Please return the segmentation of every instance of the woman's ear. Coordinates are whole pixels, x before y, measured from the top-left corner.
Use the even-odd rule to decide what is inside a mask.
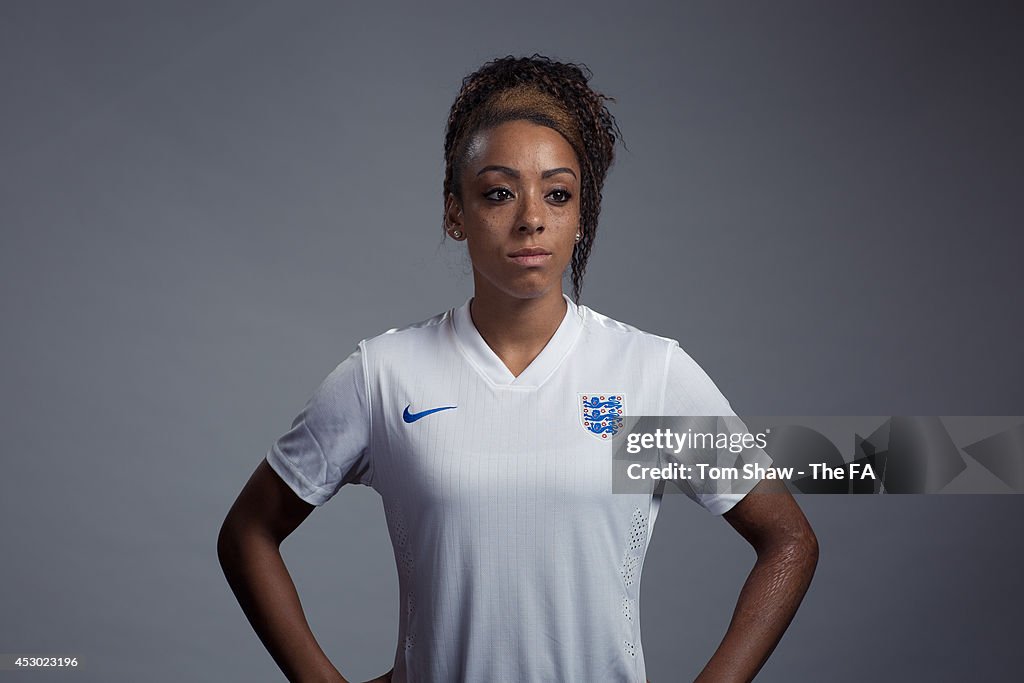
[[[450,192],[446,200],[445,215],[445,230],[448,235],[454,239],[459,240],[465,239],[466,235],[462,219],[463,213],[457,198]]]

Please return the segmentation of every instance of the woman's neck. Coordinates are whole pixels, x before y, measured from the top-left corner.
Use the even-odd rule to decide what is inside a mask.
[[[565,316],[567,307],[560,288],[553,288],[539,297],[526,299],[517,298],[485,287],[477,287],[470,305],[470,314],[474,325],[486,343],[502,361],[514,376],[518,376],[540,353],[559,327]]]

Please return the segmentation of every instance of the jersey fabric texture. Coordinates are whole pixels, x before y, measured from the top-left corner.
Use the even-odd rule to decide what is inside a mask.
[[[266,461],[300,498],[316,506],[326,503],[346,482],[371,486],[381,495],[398,570],[400,597],[399,640],[394,663],[394,682],[645,682],[646,676],[638,610],[641,571],[661,499],[660,494],[613,494],[610,437],[589,429],[580,405],[585,401],[619,400],[624,415],[735,415],[726,399],[698,364],[673,340],[647,333],[602,315],[565,297],[566,316],[542,351],[516,378],[476,331],[466,304],[420,322],[365,340],[322,381],[288,431],[269,448]],[[710,513],[723,514],[744,496],[743,492],[695,496]],[[770,456],[759,450],[760,464],[771,464]]]

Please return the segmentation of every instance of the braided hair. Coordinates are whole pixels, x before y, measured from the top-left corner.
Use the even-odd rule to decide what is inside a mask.
[[[595,238],[605,177],[614,160],[615,141],[623,139],[617,123],[603,102],[615,100],[592,89],[587,83],[593,75],[587,65],[557,62],[538,54],[528,57],[508,56],[490,61],[463,79],[460,91],[452,105],[447,122],[444,145],[445,171],[443,193],[445,200],[450,193],[461,202],[462,198],[460,183],[470,142],[477,133],[512,120],[523,119],[549,127],[560,133],[573,147],[581,167],[580,226],[581,239],[575,244],[571,262],[574,300],[578,303],[586,266]]]

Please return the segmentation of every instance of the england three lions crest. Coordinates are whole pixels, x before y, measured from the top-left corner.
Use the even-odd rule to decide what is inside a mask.
[[[625,407],[625,398],[623,393],[583,393],[579,394],[580,417],[583,428],[598,439],[608,440],[622,429]]]

